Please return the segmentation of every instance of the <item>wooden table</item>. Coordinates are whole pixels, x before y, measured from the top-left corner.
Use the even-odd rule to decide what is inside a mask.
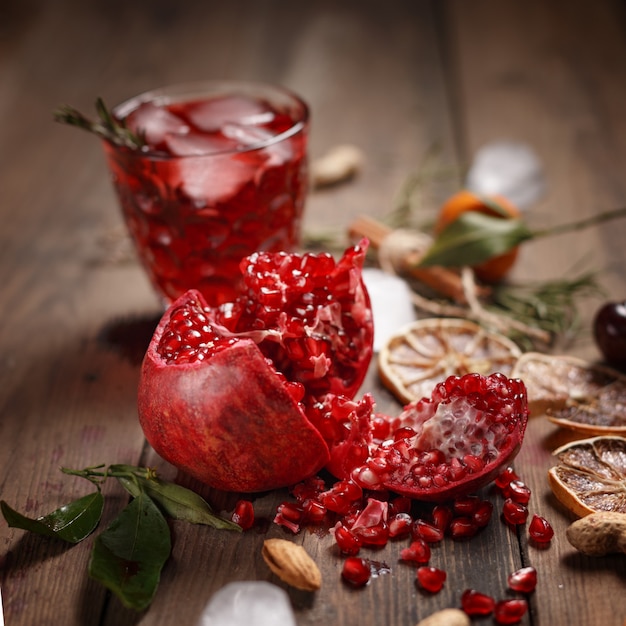
[[[0,7],[0,311],[0,497],[31,517],[43,514],[86,492],[84,484],[59,473],[60,465],[77,468],[99,463],[155,464],[168,479],[177,475],[148,449],[136,418],[136,390],[140,358],[159,304],[129,248],[97,140],[52,122],[51,110],[63,102],[88,111],[99,94],[110,104],[155,86],[206,78],[243,78],[281,83],[303,94],[312,108],[311,157],[316,158],[337,143],[353,143],[365,151],[366,165],[354,182],[311,195],[307,208],[306,232],[341,237],[357,215],[385,216],[394,208],[400,189],[435,147],[440,168],[454,174],[431,179],[422,200],[425,210],[434,210],[444,198],[460,188],[460,174],[481,145],[504,138],[529,144],[542,159],[549,185],[547,195],[528,212],[528,222],[543,227],[626,205],[626,67],[625,6],[617,0],[528,0],[518,2],[491,0],[363,0],[303,2],[236,0],[229,2],[152,0],[148,1],[7,0]],[[549,518],[557,533],[548,550],[535,549],[495,519],[484,533],[470,542],[443,542],[431,562],[449,571],[445,590],[431,597],[416,589],[413,569],[397,564],[399,544],[392,543],[375,556],[393,569],[357,592],[340,583],[341,560],[333,555],[331,538],[305,532],[296,537],[319,563],[325,579],[319,594],[290,593],[300,626],[311,624],[411,626],[437,609],[458,605],[461,592],[470,586],[506,598],[506,574],[525,564],[536,566],[540,581],[523,624],[551,626],[621,625],[626,617],[626,562],[623,557],[585,558],[568,545],[563,532],[572,519],[556,503],[545,481],[553,450],[562,434],[540,417],[532,420],[516,468],[532,489],[531,510]],[[72,548],[10,528],[0,519],[0,582],[7,625],[193,625],[210,596],[230,580],[276,580],[259,557],[264,536],[289,536],[278,526],[238,536],[177,522],[173,524],[174,547],[152,607],[141,615],[127,610],[86,575],[92,539]],[[596,269],[609,297],[625,297],[626,225],[619,222],[525,245],[512,278],[519,281],[571,276],[579,269]],[[567,351],[593,359],[599,358],[588,331],[595,301],[582,308],[582,331]],[[238,494],[218,494],[178,477],[204,494],[218,510],[231,510]],[[399,407],[381,387],[373,369],[365,387],[375,393],[381,409],[397,411]],[[107,486],[106,522],[120,510],[125,493]],[[257,514],[269,516],[286,491],[256,498]]]

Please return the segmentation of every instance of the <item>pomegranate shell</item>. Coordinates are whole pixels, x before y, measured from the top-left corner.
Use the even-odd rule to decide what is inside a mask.
[[[299,404],[290,396],[283,382],[251,339],[239,339],[204,361],[167,365],[155,349],[169,320],[166,314],[157,328],[142,365],[138,398],[139,420],[147,440],[161,457],[198,480],[219,489],[241,492],[259,492],[293,484],[319,471],[329,460],[328,446],[306,417]]]

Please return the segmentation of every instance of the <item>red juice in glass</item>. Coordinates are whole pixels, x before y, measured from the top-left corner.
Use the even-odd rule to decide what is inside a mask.
[[[256,251],[294,250],[299,243],[308,176],[306,154],[308,130],[308,107],[299,97],[283,89],[261,84],[224,82],[170,87],[140,95],[116,107],[113,114],[146,141],[143,149],[133,150],[104,142],[105,151],[125,220],[139,256],[157,292],[168,302],[192,287],[200,290],[211,305],[231,301],[240,290],[239,265],[242,258]]]

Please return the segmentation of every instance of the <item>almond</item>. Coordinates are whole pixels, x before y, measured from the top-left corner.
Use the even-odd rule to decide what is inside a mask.
[[[314,591],[321,587],[321,573],[316,564],[303,547],[290,541],[281,539],[266,539],[263,544],[262,555],[270,570],[286,583],[301,590]]]

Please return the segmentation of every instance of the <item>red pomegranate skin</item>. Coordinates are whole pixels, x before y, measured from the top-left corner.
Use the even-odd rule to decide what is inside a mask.
[[[156,341],[152,342],[143,362],[138,399],[139,420],[148,441],[160,456],[191,476],[218,489],[241,492],[258,492],[294,484],[320,470],[329,460],[328,447],[319,433],[308,420],[299,405],[287,392],[283,383],[252,340],[242,339],[203,362],[165,365],[155,348],[167,322],[166,316],[155,332]]]

